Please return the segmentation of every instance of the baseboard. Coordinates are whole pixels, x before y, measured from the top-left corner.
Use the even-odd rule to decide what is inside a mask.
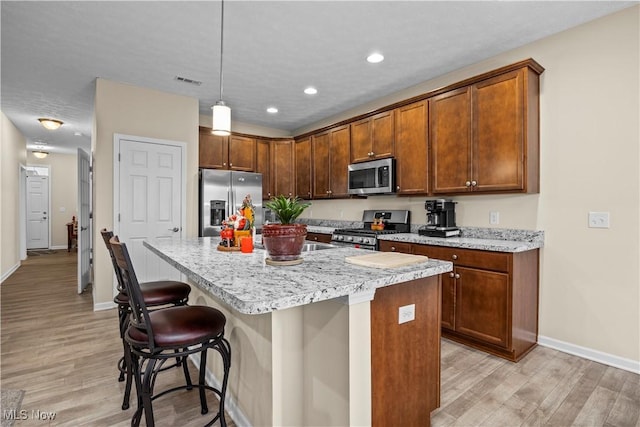
[[[57,245],[53,246],[49,246],[51,247],[48,249],[55,250],[68,249],[68,246],[64,245]]]
[[[225,409],[232,419],[235,425],[251,427],[252,425],[245,415],[239,408],[235,399],[228,393],[227,393],[225,401]],[[209,386],[219,389],[221,385],[220,381],[215,377],[209,369],[207,369],[205,380]],[[194,363],[196,369],[199,369],[200,359],[200,353],[189,355],[190,360]]]
[[[547,347],[570,354],[610,366],[628,371],[633,373],[640,374],[640,361],[635,361],[599,351],[547,337],[542,336],[538,336],[538,344]]]
[[[2,276],[0,282],[1,283],[5,281],[7,279],[20,267],[21,263],[19,260],[17,264],[16,264],[12,267],[5,273]]]
[[[94,304],[94,311],[100,311],[112,309],[116,308],[118,306],[113,302],[103,302],[105,303],[100,303]]]

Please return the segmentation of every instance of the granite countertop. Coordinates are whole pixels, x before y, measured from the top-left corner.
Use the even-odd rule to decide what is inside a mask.
[[[322,234],[333,234],[334,230],[338,227],[323,226],[309,225],[307,225],[307,231],[310,232]]]
[[[372,296],[376,288],[432,276],[452,271],[453,266],[451,262],[430,259],[426,262],[403,267],[388,269],[369,268],[346,263],[345,257],[372,253],[365,250],[345,247],[303,253],[304,263],[294,266],[270,266],[265,263],[266,251],[259,249],[250,254],[217,251],[218,237],[199,238],[145,241],[143,245],[183,273],[199,287],[238,311],[247,314],[259,314],[308,304],[319,301],[368,293]]]

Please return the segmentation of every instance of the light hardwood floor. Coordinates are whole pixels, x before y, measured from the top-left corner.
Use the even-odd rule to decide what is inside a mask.
[[[80,295],[76,293],[75,253],[58,250],[55,254],[30,257],[1,287],[1,385],[3,389],[21,389],[26,391],[22,406],[31,417],[32,411],[55,412],[56,418],[50,423],[32,418],[16,422],[15,426],[129,426],[133,409],[121,411],[123,383],[117,382],[116,362],[121,354],[121,345],[117,330],[116,310],[93,312],[90,292]],[[601,426],[640,427],[640,376],[539,346],[517,364],[506,361],[449,341],[442,340],[441,408],[432,413],[432,426]],[[211,416],[200,416],[197,393],[175,392],[156,401],[154,409],[158,426],[200,426],[209,420]],[[160,374],[157,387],[184,381],[178,369]],[[209,398],[211,411],[215,402]]]

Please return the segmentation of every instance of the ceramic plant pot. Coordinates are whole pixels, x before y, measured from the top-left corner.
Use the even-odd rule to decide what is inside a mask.
[[[307,224],[267,224],[263,226],[262,233],[263,244],[270,258],[274,261],[289,261],[299,259],[306,236],[307,232]]]

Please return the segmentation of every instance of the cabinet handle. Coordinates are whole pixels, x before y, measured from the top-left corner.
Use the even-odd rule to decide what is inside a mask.
[[[449,272],[449,277],[454,278],[454,274],[452,271],[450,274]]]
[[[466,187],[470,187],[471,186],[471,182],[470,181],[466,181],[465,184]]]
[[[226,162],[223,162],[223,166],[226,166],[227,165]]]
[[[232,167],[233,165],[234,164],[230,163],[229,166]]]
[[[292,193],[290,192],[288,194],[290,198],[292,195]]]
[[[396,247],[395,246],[391,246],[391,251],[394,252],[396,251]]]
[[[457,260],[458,258],[459,257],[455,254],[453,254],[452,257],[453,260]]]
[[[477,187],[477,181],[473,180],[472,182],[471,180],[471,186],[475,187],[476,185]]]
[[[459,279],[460,277],[460,276],[457,272],[455,275],[455,279]]]
[[[397,191],[399,191],[400,190],[400,186],[399,185],[396,187]]]

